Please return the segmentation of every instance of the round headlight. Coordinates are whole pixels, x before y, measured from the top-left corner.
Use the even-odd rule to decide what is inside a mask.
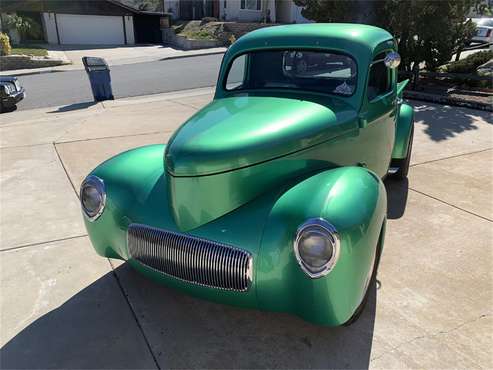
[[[83,182],[81,186],[80,193],[80,198],[82,207],[86,215],[90,221],[96,220],[102,213],[104,209],[106,201],[106,195],[104,183],[101,179],[93,175],[89,175]]]
[[[339,254],[339,247],[340,243],[338,234],[334,226],[322,219],[309,219],[299,227],[294,244],[294,251],[298,262],[303,271],[312,278],[317,278],[325,275],[331,271],[337,261]]]

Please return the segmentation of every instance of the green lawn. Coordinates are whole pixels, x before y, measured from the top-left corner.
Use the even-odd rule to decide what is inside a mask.
[[[13,45],[11,54],[14,55],[22,55],[41,56],[47,56],[48,54],[46,49],[42,47],[38,46],[24,45],[17,45],[19,46],[14,46]]]

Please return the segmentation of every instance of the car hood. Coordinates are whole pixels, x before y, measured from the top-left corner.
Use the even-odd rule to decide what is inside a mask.
[[[340,135],[354,128],[353,124],[357,113],[345,102],[336,98],[325,98],[323,102],[319,100],[304,100],[286,97],[246,96],[237,96],[215,100],[198,112],[182,125],[169,141],[166,153],[166,161],[167,171],[174,176],[201,176],[224,172],[246,167],[295,152]]]

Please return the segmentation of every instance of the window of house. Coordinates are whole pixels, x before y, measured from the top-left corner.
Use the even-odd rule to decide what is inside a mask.
[[[385,53],[380,53],[374,60],[371,66],[370,70],[368,86],[368,99],[372,100],[379,96],[383,95],[391,91],[392,86],[391,83],[391,72],[389,68],[385,66],[384,61]]]
[[[261,10],[261,0],[241,0],[240,8],[242,9],[251,10]]]

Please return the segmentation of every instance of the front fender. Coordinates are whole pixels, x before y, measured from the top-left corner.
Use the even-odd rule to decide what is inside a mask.
[[[414,111],[411,105],[406,104],[402,104],[400,107],[398,118],[396,122],[395,140],[392,155],[392,159],[402,159],[406,157],[408,149],[410,135],[414,121]]]
[[[260,307],[271,310],[291,312],[313,323],[332,326],[339,325],[347,321],[361,302],[370,276],[380,233],[386,214],[386,193],[383,182],[373,173],[361,167],[343,167],[322,172],[300,182],[287,191],[277,200],[270,213],[266,222],[260,248],[256,274],[257,298]],[[298,266],[293,248],[293,244],[297,228],[308,219],[319,217],[324,218],[337,228],[341,241],[341,249],[339,259],[332,271],[326,276],[316,279],[309,278]]]
[[[95,222],[91,222],[84,216],[84,220],[88,234],[97,253],[105,257],[127,259],[126,240],[126,232],[129,225],[137,220],[144,223],[155,220],[167,227],[173,225],[171,218],[163,209],[162,205],[168,203],[164,177],[164,167],[163,160],[165,145],[157,144],[136,148],[119,154],[109,159],[94,169],[90,174],[98,176],[104,181],[107,193],[105,211]]]

